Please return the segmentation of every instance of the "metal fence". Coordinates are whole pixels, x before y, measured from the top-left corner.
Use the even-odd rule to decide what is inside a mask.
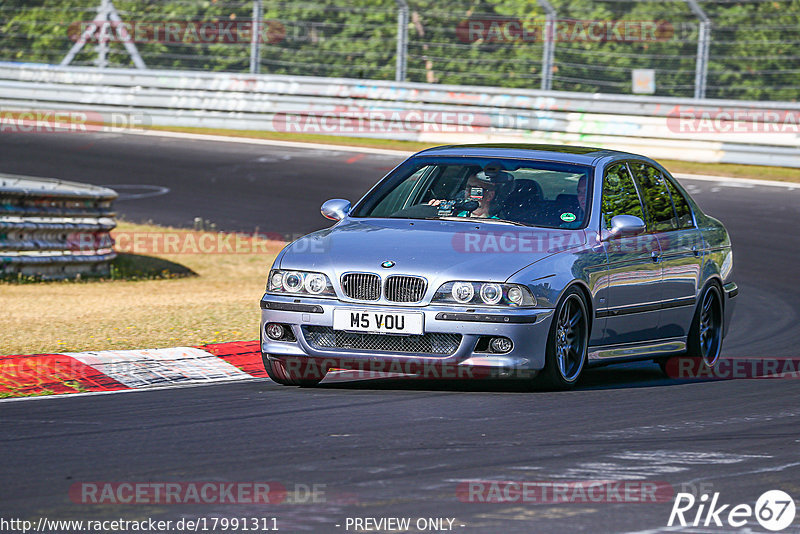
[[[84,66],[241,72],[334,77],[603,93],[651,93],[658,96],[794,101],[800,97],[800,0],[496,0],[465,3],[454,0],[372,0],[347,3],[331,0],[285,2],[262,0],[195,2],[184,0],[8,0],[0,4],[0,60]]]
[[[0,174],[0,278],[13,278],[21,275],[47,279],[73,278],[80,275],[108,275],[111,261],[116,257],[109,232],[116,226],[111,204],[118,195],[110,189],[65,181]]]
[[[266,131],[414,140],[435,144],[486,142],[564,143],[606,147],[642,153],[658,158],[800,167],[800,103],[745,102],[581,93],[332,78],[177,71],[57,67],[0,63],[0,135],[24,134],[65,135],[101,131],[135,131],[137,127],[162,126]]]

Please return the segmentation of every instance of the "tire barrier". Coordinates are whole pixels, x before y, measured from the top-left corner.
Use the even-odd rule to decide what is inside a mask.
[[[110,263],[116,256],[113,247],[114,243],[109,233],[116,225],[112,204],[118,194],[107,188],[59,180],[0,174],[0,278],[33,277],[39,279],[59,279],[83,276],[106,276],[110,274]]]

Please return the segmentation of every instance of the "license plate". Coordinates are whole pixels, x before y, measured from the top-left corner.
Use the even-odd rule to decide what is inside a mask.
[[[368,310],[335,309],[333,313],[333,329],[354,332],[363,332],[387,334],[419,335],[423,334],[423,314],[416,312],[395,312]]]

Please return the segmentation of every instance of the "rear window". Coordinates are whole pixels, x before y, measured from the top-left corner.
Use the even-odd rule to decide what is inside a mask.
[[[672,198],[666,184],[666,180],[658,169],[645,163],[637,162],[630,162],[630,167],[639,186],[639,190],[644,200],[647,226],[652,231],[659,232],[673,230],[679,228],[677,217],[672,202]]]

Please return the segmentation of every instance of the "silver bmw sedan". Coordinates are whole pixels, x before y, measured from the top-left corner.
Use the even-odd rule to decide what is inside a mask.
[[[337,198],[322,205],[322,215],[337,222],[332,227],[308,235],[286,246],[275,259],[261,303],[261,349],[267,374],[281,385],[316,385],[331,370],[355,370],[369,375],[467,379],[491,377],[524,377],[545,388],[564,389],[575,386],[587,366],[635,360],[655,360],[663,365],[668,356],[683,355],[711,368],[718,360],[738,289],[732,278],[732,248],[728,233],[719,221],[705,214],[667,170],[653,160],[635,154],[592,148],[548,145],[490,144],[439,147],[416,153],[394,169],[355,204]]]

